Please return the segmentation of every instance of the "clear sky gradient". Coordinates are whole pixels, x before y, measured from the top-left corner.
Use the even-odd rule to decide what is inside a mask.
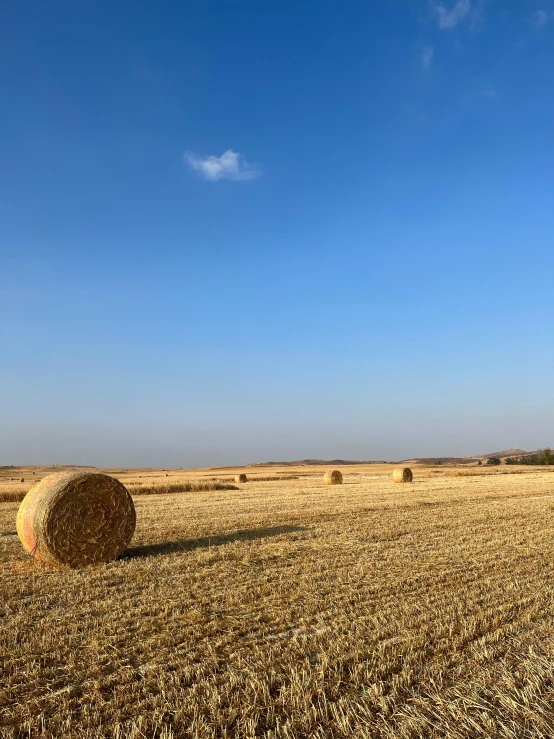
[[[554,446],[554,2],[483,0],[347,0],[200,0],[165,2],[106,0],[6,1],[0,12],[0,464],[41,463],[182,467],[299,458],[401,459],[416,456],[486,453],[498,448]]]

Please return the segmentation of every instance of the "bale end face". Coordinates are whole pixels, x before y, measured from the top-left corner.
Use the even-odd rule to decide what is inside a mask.
[[[235,478],[235,482],[238,483],[246,483],[248,480],[247,475],[243,473],[242,474],[236,475]]]
[[[412,472],[410,468],[398,468],[393,471],[392,478],[394,482],[401,483],[408,483],[413,481],[413,476]]]
[[[106,475],[96,473],[64,472],[47,476],[33,486],[24,498],[17,515],[17,531],[24,548],[37,559],[50,563],[78,567],[113,560],[129,545],[135,529],[136,517],[133,501],[127,489],[117,480]]]
[[[334,471],[329,471],[324,474],[324,483],[327,485],[331,485],[342,484],[343,478],[341,472],[337,470],[332,470]]]

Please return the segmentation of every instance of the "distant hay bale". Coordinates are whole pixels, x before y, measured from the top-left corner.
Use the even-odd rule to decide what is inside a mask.
[[[248,480],[247,475],[243,473],[240,474],[235,476],[235,482],[240,483],[246,483]]]
[[[337,470],[327,471],[324,475],[324,483],[327,485],[331,485],[342,484],[343,478],[341,472]]]
[[[393,481],[399,483],[405,483],[412,482],[413,478],[412,472],[410,468],[398,468],[394,470],[392,476]]]
[[[104,474],[79,472],[62,472],[52,474],[37,482],[28,492],[21,504],[17,516],[17,532],[25,549],[35,558],[49,563],[78,567],[113,560],[129,545],[135,530],[136,516],[133,501],[127,489],[117,480]]]
[[[20,480],[21,483],[24,483],[25,481],[24,477],[23,479],[22,477]]]

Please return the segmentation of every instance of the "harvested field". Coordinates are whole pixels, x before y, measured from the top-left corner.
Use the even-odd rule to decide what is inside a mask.
[[[136,497],[137,529],[130,549],[117,561],[81,570],[56,569],[30,559],[14,533],[17,502],[0,503],[0,737],[174,738],[343,738],[494,737],[519,739],[554,736],[554,475],[544,469],[456,476],[413,465],[414,483],[397,486],[390,478],[392,466],[370,465],[343,469],[344,485],[326,487],[321,475],[263,482],[252,476],[241,490],[203,490]],[[214,471],[107,471],[132,488],[133,481],[151,485],[182,480],[208,480]],[[15,483],[0,477],[0,494]],[[10,471],[11,477],[29,477],[28,469]],[[238,471],[221,470],[222,478]]]

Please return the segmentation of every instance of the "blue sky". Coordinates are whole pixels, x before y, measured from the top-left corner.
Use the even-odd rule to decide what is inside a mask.
[[[0,9],[0,347],[0,464],[41,463],[182,467],[299,458],[401,459],[416,456],[484,453],[499,448],[553,445],[554,299],[554,2],[377,0],[137,2],[83,0],[8,2]]]

